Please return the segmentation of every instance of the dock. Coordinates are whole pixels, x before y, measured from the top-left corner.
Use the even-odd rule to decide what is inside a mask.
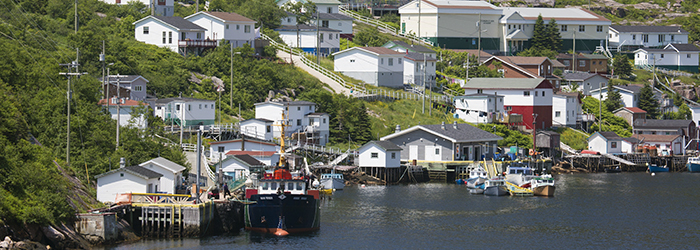
[[[673,156],[651,156],[645,153],[637,153],[635,154],[622,154],[618,155],[606,154],[597,155],[589,154],[578,154],[565,156],[565,161],[576,168],[583,168],[590,172],[603,172],[605,168],[619,167],[623,171],[629,172],[646,171],[647,169],[647,164],[655,164],[668,166],[670,171],[673,172],[687,171],[685,164],[690,156],[677,155]]]

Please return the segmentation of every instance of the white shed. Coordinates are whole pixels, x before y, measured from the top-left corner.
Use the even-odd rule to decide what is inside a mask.
[[[171,194],[175,194],[176,188],[182,184],[183,172],[187,168],[162,157],[158,157],[145,162],[138,165],[149,170],[153,171],[162,175],[160,182],[161,186],[159,191]]]
[[[116,196],[123,193],[155,193],[159,191],[160,179],[163,175],[153,171],[149,170],[140,166],[132,166],[128,167],[121,167],[117,169],[95,176],[97,180],[96,192],[97,200],[101,202],[115,202]]]
[[[403,58],[405,54],[383,47],[353,47],[333,54],[334,58],[334,71],[338,72],[365,82],[372,85],[386,87],[399,88],[403,87]]]
[[[396,168],[400,167],[401,148],[392,142],[390,141],[370,141],[358,149],[359,155],[359,167],[373,167]]]

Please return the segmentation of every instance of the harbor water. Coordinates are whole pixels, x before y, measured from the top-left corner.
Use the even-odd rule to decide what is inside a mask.
[[[106,247],[104,249],[227,249],[242,248],[265,249],[276,248],[299,249],[476,249],[533,249],[537,248],[554,249],[606,249],[611,248],[634,249],[696,249],[700,244],[700,174],[682,173],[665,173],[661,174],[631,173],[607,174],[593,174],[555,175],[556,187],[555,197],[493,197],[470,194],[464,185],[430,183],[388,186],[349,186],[323,201],[321,207],[322,215],[321,230],[310,234],[281,237],[241,231],[239,235],[218,236],[195,239],[167,239],[147,240]]]

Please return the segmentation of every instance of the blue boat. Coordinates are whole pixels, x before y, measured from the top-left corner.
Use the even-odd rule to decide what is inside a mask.
[[[669,168],[666,166],[660,166],[662,167],[655,165],[657,164],[651,164],[653,165],[648,165],[648,172],[652,173],[661,172],[669,172]]]
[[[689,172],[700,172],[700,157],[689,157],[686,166]]]

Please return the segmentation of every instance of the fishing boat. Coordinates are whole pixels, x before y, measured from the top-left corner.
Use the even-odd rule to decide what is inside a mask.
[[[529,187],[530,180],[535,177],[533,170],[529,167],[525,165],[521,166],[509,165],[506,170],[505,180],[518,186],[523,187]]]
[[[478,167],[470,171],[469,176],[469,177],[466,181],[467,187],[470,188],[476,188],[480,185],[484,183],[488,178],[488,174],[486,170],[481,166]]]
[[[686,166],[689,172],[700,172],[700,156],[696,157],[692,157],[688,158]]]
[[[345,185],[345,181],[343,175],[343,174],[336,173],[332,172],[333,173],[325,174],[321,174],[320,181],[321,189],[326,190],[324,189],[333,190],[341,190],[343,189]]]
[[[308,186],[308,180],[305,175],[310,174],[307,166],[307,173],[290,172],[288,163],[285,159],[285,129],[285,125],[278,125],[282,127],[281,131],[280,160],[278,166],[272,171],[266,171],[261,177],[251,181],[245,192],[245,198],[244,221],[246,230],[283,236],[295,233],[302,233],[315,231],[320,229],[320,193],[318,189],[314,189]]]
[[[649,165],[650,164],[646,164],[648,165],[648,169],[647,171],[651,173],[664,172],[669,172],[669,168],[666,166],[659,166],[655,164]]]
[[[555,191],[554,180],[551,175],[546,174],[548,175],[544,175],[531,179],[531,188],[535,196],[553,196]]]
[[[484,185],[486,184],[481,183],[483,184],[478,185],[473,188],[469,188],[470,195],[471,194],[483,194],[484,192]]]
[[[500,177],[496,177],[485,181],[484,186],[484,195],[491,196],[504,196],[509,194],[504,178]]]

